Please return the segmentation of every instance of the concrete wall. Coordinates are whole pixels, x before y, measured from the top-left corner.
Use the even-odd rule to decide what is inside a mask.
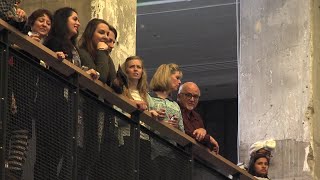
[[[239,79],[239,125],[240,161],[248,162],[248,149],[251,144],[259,140],[273,138],[277,141],[277,146],[274,152],[268,176],[272,179],[319,179],[319,116],[317,110],[319,106],[319,69],[319,0],[278,0],[274,1],[266,0],[241,0],[240,7],[240,54],[238,75]]]
[[[78,12],[79,18],[81,23],[80,32],[83,32],[88,21],[93,18],[101,18],[105,20],[111,24],[117,29],[118,33],[118,45],[114,49],[111,55],[117,68],[120,63],[124,62],[125,58],[131,55],[135,55],[136,49],[136,0],[76,0],[78,1],[72,0],[23,0],[21,6],[29,15],[35,10],[39,8],[47,8],[53,12],[58,8],[67,6],[75,8]]]

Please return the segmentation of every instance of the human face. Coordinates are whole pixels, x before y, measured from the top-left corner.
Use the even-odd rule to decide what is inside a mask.
[[[32,32],[35,33],[39,34],[40,38],[43,38],[47,36],[51,28],[51,21],[49,17],[45,14],[44,15],[37,18],[34,23],[32,27],[31,28]]]
[[[200,95],[200,91],[198,87],[195,84],[187,83],[183,85],[183,89],[181,91],[178,95],[178,99],[181,106],[191,111],[192,110],[197,106],[199,99]]]
[[[71,38],[77,34],[78,32],[78,30],[80,26],[80,22],[78,16],[79,15],[75,12],[72,12],[70,16],[68,18],[67,25],[69,32],[69,38]]]
[[[115,45],[116,40],[115,39],[115,35],[113,31],[110,31],[109,34],[108,38],[109,36],[109,42],[107,43],[109,50],[110,53],[113,49]]]
[[[137,84],[140,79],[141,79],[143,71],[142,63],[141,60],[137,59],[134,59],[129,61],[128,60],[126,68],[126,72],[128,76],[128,78],[131,83],[135,83]]]
[[[172,74],[171,75],[171,91],[177,91],[181,83],[181,73],[180,71],[176,71]]]
[[[262,157],[258,159],[257,159],[254,165],[254,167],[256,174],[260,177],[267,177],[269,164],[267,158],[263,157]]]
[[[96,28],[94,34],[93,32],[92,42],[93,40],[93,45],[96,47],[99,42],[105,42],[107,44],[108,41],[109,27],[107,24],[103,23],[99,23]]]

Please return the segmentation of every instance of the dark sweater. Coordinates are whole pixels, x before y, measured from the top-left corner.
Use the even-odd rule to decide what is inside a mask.
[[[97,52],[96,58],[93,58],[88,52],[88,51],[82,48],[80,48],[79,51],[79,53],[82,63],[83,66],[86,66],[90,69],[94,69],[100,73],[100,80],[110,86],[112,82],[116,77],[116,73],[114,64],[111,58],[105,51],[99,50]]]
[[[70,61],[73,59],[72,48],[70,47],[68,47],[67,43],[63,42],[57,38],[53,37],[49,39],[46,39],[46,40],[43,44],[50,49],[55,52],[63,52],[68,55],[67,56],[66,59]]]

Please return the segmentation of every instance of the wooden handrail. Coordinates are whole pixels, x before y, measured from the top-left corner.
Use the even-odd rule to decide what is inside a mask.
[[[68,77],[77,72],[79,76],[79,85],[91,91],[112,104],[131,114],[132,113],[137,111],[137,106],[127,98],[122,95],[119,95],[113,92],[111,88],[99,80],[92,80],[91,76],[84,71],[67,60],[59,61],[58,60],[55,53],[40,43],[34,40],[27,35],[23,34],[1,19],[0,20],[0,29],[6,29],[8,32],[8,39],[9,43],[18,45],[22,49],[35,57],[44,61],[51,67],[65,76]],[[161,134],[174,140],[182,146],[192,145],[194,157],[206,162],[214,167],[219,172],[228,177],[231,175],[239,174],[240,179],[255,179],[254,177],[228,160],[217,154],[208,152],[204,146],[198,143],[192,138],[184,133],[166,124],[154,120],[149,112],[146,111],[141,113],[139,117],[141,121],[145,123],[153,129],[156,129]]]

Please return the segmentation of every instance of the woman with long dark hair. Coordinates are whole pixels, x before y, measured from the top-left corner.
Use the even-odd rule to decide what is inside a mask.
[[[76,10],[72,8],[68,7],[57,9],[54,14],[54,19],[51,30],[49,33],[48,37],[44,43],[48,48],[57,53],[57,57],[61,59],[66,59],[70,61],[77,66],[81,67],[81,61],[78,52],[76,48],[76,39],[78,35],[78,30],[80,26],[80,22]]]
[[[61,60],[66,59],[68,60],[78,67],[82,67],[81,62],[81,58],[80,58],[78,50],[76,46],[76,40],[78,36],[79,32],[80,23],[77,12],[76,10],[70,7],[66,7],[55,10],[53,23],[51,29],[48,36],[43,44],[46,46],[57,54],[57,58]],[[88,69],[90,70],[85,69],[87,73],[91,75],[93,79],[99,78],[99,74],[93,69]]]
[[[61,82],[54,78],[50,80],[52,83],[42,85],[42,91],[48,90],[46,94],[41,96],[40,104],[46,103],[46,106],[39,107],[39,113],[46,112],[39,118],[37,123],[38,127],[37,130],[40,135],[37,141],[37,156],[35,166],[35,179],[70,179],[72,170],[72,152],[71,152],[73,132],[72,130],[74,110],[73,101],[73,94],[70,87],[66,84],[61,86]],[[66,59],[81,68],[81,60],[76,45],[76,38],[77,38],[80,25],[78,15],[75,9],[68,7],[64,7],[55,11],[51,28],[48,36],[43,44],[53,51],[56,52],[58,60]],[[90,76],[96,80],[97,76],[95,70],[91,69],[85,72],[92,75]],[[80,110],[78,108],[78,119],[76,120],[80,125],[82,119]]]
[[[89,21],[81,38],[79,42],[79,54],[83,65],[88,67],[88,68],[97,70],[100,74],[100,80],[110,86],[116,78],[116,73],[115,69],[114,64],[109,55],[108,46],[107,44],[110,40],[108,36],[110,31],[108,23],[104,20],[95,18]]]

